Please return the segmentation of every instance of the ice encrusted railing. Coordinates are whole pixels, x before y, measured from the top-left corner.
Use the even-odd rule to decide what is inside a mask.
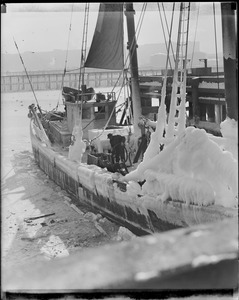
[[[156,131],[152,133],[150,143],[146,151],[142,162],[138,165],[137,169],[127,174],[123,179],[135,188],[137,181],[145,181],[140,191],[142,195],[150,195],[163,201],[169,199],[181,201],[187,204],[194,204],[202,206],[215,205],[219,205],[233,208],[238,206],[238,139],[237,122],[228,118],[220,124],[221,127],[222,137],[216,137],[208,133],[203,129],[199,129],[191,126],[186,128],[174,136],[171,140],[167,140],[167,130],[165,105],[162,103],[159,109]]]

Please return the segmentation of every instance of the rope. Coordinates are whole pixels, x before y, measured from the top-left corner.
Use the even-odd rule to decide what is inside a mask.
[[[89,3],[86,3],[85,6],[84,22],[83,29],[82,43],[81,52],[81,58],[80,69],[79,80],[78,89],[80,92],[81,84],[84,85],[84,81],[85,67],[85,59],[87,43],[88,26],[89,8]]]
[[[171,44],[171,48],[173,55],[174,61],[175,63],[175,59],[172,43],[172,32],[173,22],[175,7],[175,1],[173,4],[172,15],[171,20],[170,31],[168,32],[169,36],[169,40],[167,52],[166,70],[166,75],[167,77],[168,63],[169,58],[170,60],[169,56],[170,46]]]
[[[24,68],[26,74],[30,85],[32,91],[38,107],[39,111],[41,115],[42,118],[42,112],[40,107],[35,93],[33,87],[29,76],[23,60],[19,50],[16,42],[13,36],[14,43],[16,47],[18,53],[22,64]]]
[[[173,19],[174,11],[175,7],[175,3],[173,3],[173,7],[172,14],[170,30],[169,35],[169,42],[167,46],[167,53],[166,68],[164,76],[163,84],[161,92],[161,105],[164,104],[165,104],[166,90],[167,79],[168,65],[169,58],[170,44],[172,45],[171,42],[172,31]],[[172,50],[173,52],[173,49]]]
[[[197,13],[196,25],[195,30],[194,38],[193,47],[191,61],[191,66],[190,66],[192,69],[194,54],[195,48],[196,36],[198,24],[199,13],[200,7],[200,1],[199,3]]]
[[[68,35],[67,48],[65,62],[65,64],[62,77],[61,88],[60,90],[62,90],[64,83],[65,76],[66,72],[66,68],[68,59],[69,46],[70,36],[72,21],[73,10],[74,2],[72,5],[71,13],[70,22]],[[58,99],[57,106],[56,104],[56,109],[57,109],[59,105],[59,101],[60,95],[59,93]]]
[[[133,49],[134,46],[136,46],[138,36],[141,29],[143,20],[147,5],[147,3],[144,3],[141,12],[140,17],[138,23],[136,27],[136,33],[138,30],[137,37],[135,37],[135,43],[132,43],[130,47],[131,47],[130,50],[136,51],[136,47]],[[123,83],[120,90],[120,91],[118,95],[117,102],[116,100],[115,106],[112,111],[104,127],[103,126],[103,131],[96,137],[90,142],[100,137],[104,132],[109,123],[112,116],[114,112],[114,110],[119,99],[119,96],[124,84],[124,81]],[[129,59],[130,51],[129,51],[124,64],[124,68],[121,72],[112,90],[113,91],[119,81],[119,80],[124,72],[125,67],[128,60]],[[83,129],[85,129],[94,119],[90,121]]]
[[[137,25],[136,29],[136,33],[138,30],[137,38],[135,38],[135,46],[136,45],[138,36],[142,25],[144,15],[146,10],[147,4],[148,3],[144,3],[141,12],[140,18]],[[109,123],[112,116],[115,108],[120,96],[120,94],[124,84],[124,80],[123,82],[120,89],[119,90],[118,96],[114,107],[105,126],[104,127],[102,133],[101,133],[96,137],[92,140],[92,141],[96,139],[101,136],[104,132]],[[129,58],[129,54],[130,56],[129,52],[128,54],[125,61],[123,70],[120,73],[112,89],[112,93],[113,92],[117,85],[122,75],[125,71],[125,67]],[[83,130],[89,126],[95,119],[94,117],[83,129]],[[130,50],[132,50],[132,48],[134,45],[132,42]],[[100,114],[101,110],[102,112],[103,106],[99,112]],[[134,51],[136,50],[136,46],[135,48]],[[82,107],[82,103],[81,101],[81,105]],[[82,112],[82,109],[81,110]]]
[[[137,37],[135,37],[135,45],[137,44],[137,40],[139,33],[140,30],[142,25],[143,17],[144,17],[143,12],[144,14],[147,6],[147,3],[144,3],[142,8],[139,20],[135,30],[136,32],[138,31]],[[123,69],[120,73],[120,74],[117,79],[112,89],[112,93],[113,92],[119,81],[122,76],[123,75],[126,68],[126,66],[128,62],[130,54],[129,54],[132,49],[133,49],[134,45],[134,43],[133,42],[130,46],[130,48],[128,54],[127,54]],[[132,51],[136,51],[136,46],[135,49]]]
[[[175,9],[175,1],[173,4],[172,14],[171,21],[171,27],[169,32],[168,23],[166,17],[165,8],[164,10],[164,6],[163,2],[162,4],[164,15],[166,25],[168,34],[169,36],[169,41],[171,48],[174,61],[174,63],[176,59],[175,58],[173,47],[171,40],[172,28],[173,21],[173,17]],[[158,5],[159,7],[159,4]],[[169,52],[168,53],[169,55]],[[170,64],[171,66],[171,63]]]

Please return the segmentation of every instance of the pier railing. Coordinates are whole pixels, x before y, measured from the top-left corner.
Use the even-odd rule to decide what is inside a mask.
[[[203,128],[209,132],[220,136],[220,124],[226,117],[226,108],[225,93],[224,76],[223,72],[206,74],[193,72],[188,75],[186,92],[187,90],[187,109],[188,121],[190,125],[195,125],[196,127]],[[161,91],[163,79],[162,76],[145,76],[140,78],[141,101],[142,109],[146,114],[149,110],[154,113],[148,117],[151,119],[157,120],[155,115],[158,111],[158,107],[161,97]],[[170,105],[172,84],[173,76],[169,76],[167,81],[165,105]],[[154,103],[158,104],[153,105],[153,98],[159,99]],[[152,106],[155,106],[153,112]]]
[[[57,71],[43,72],[29,72],[29,77],[33,86],[34,90],[56,90],[62,88],[63,76],[63,72]],[[105,71],[99,72],[85,72],[85,84],[89,87],[108,87],[116,85],[114,84],[121,85],[122,83],[122,75],[118,81],[121,71],[110,71]],[[7,73],[1,75],[1,89],[2,93],[9,92],[30,91],[31,89],[29,81],[25,73]],[[64,77],[64,86],[66,86],[74,88],[78,88],[79,82],[79,72],[72,72],[70,73],[66,73]],[[139,73],[141,75],[156,75],[161,74],[161,70],[140,70]]]

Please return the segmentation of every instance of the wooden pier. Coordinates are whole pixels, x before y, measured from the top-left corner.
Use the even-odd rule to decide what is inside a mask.
[[[217,135],[221,135],[220,130],[220,123],[225,120],[226,116],[225,86],[224,81],[224,72],[219,73],[211,72],[211,70],[205,70],[205,68],[199,68],[197,69],[192,69],[190,73],[188,73],[187,80],[187,89],[186,87],[187,94],[186,98],[187,102],[187,112],[188,120],[187,118],[188,125],[193,125],[199,128],[203,128],[208,132]],[[155,112],[147,117],[156,121],[157,119],[156,115],[158,111],[158,106],[160,102],[163,79],[162,75],[155,76],[140,76],[141,104],[145,116],[153,104],[153,99],[156,98],[158,103],[155,107]],[[165,101],[166,107],[170,105],[171,92],[173,77],[169,76],[167,80],[166,97]]]
[[[78,88],[79,84],[79,71],[77,72],[66,73],[63,80],[63,71],[49,71],[47,72],[30,72],[28,74],[34,90],[57,90],[62,88],[62,85],[67,86],[74,88]],[[122,84],[122,77],[118,80],[121,71],[96,71],[92,72],[85,72],[85,84],[90,87],[91,86],[95,88],[102,87],[108,87]],[[2,74],[1,79],[1,89],[2,93],[11,92],[17,92],[30,91],[31,89],[29,81],[26,74],[24,73],[10,73]],[[139,75],[155,75],[160,74],[160,70],[141,70]]]
[[[226,109],[224,76],[223,72],[218,73],[212,72],[212,68],[196,68],[189,70],[187,80],[188,120],[189,124],[204,129],[213,134],[220,135],[220,123],[226,118]],[[155,120],[157,119],[158,106],[161,98],[161,91],[163,79],[163,70],[139,70],[139,81],[140,87],[142,111],[145,116],[150,110],[152,115],[148,115],[149,118]],[[30,72],[29,75],[34,90],[58,90],[62,88],[62,85],[74,88],[78,88],[79,72],[66,73],[63,80],[63,75],[60,71],[48,72]],[[85,72],[85,84],[89,87],[99,88],[101,87],[120,86],[123,80],[122,75],[118,81],[121,71],[104,71]],[[12,73],[10,74],[2,74],[1,81],[1,93],[30,91],[31,89],[29,81],[25,73]],[[167,96],[166,102],[169,101],[171,93],[172,77],[170,74],[167,80]],[[156,98],[156,105],[153,106],[154,98]],[[152,113],[152,106],[156,107]]]

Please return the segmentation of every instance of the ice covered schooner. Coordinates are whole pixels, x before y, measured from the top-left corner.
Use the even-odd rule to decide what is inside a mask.
[[[225,90],[227,105],[227,118],[220,124],[222,136],[215,136],[194,126],[186,126],[186,105],[187,49],[190,14],[190,2],[180,2],[177,45],[169,110],[167,110],[166,95],[168,58],[166,64],[166,69],[160,90],[159,107],[150,106],[145,109],[140,95],[133,3],[125,3],[101,3],[95,31],[90,49],[86,58],[86,39],[89,4],[86,4],[82,48],[82,64],[80,73],[79,88],[63,87],[62,94],[64,98],[65,112],[59,113],[55,111],[44,113],[33,105],[29,106],[31,119],[30,130],[33,151],[36,162],[47,175],[74,198],[76,202],[81,203],[126,227],[136,232],[149,233],[236,217],[238,206],[238,178],[237,117],[233,117],[230,113],[237,99],[227,100],[232,94],[227,92],[228,76],[234,77],[228,70],[228,63],[234,66],[236,51],[230,51],[228,43],[224,41],[224,56]],[[96,93],[93,88],[87,88],[84,81],[84,68],[96,68],[112,70],[122,70],[122,84],[128,84],[130,92],[123,102],[125,109],[118,124],[116,113],[118,105],[119,93]],[[126,15],[128,38],[128,57],[124,60],[123,31],[123,19]],[[171,48],[171,34],[166,48],[168,53]],[[150,119],[153,115],[158,117],[154,120]]]

